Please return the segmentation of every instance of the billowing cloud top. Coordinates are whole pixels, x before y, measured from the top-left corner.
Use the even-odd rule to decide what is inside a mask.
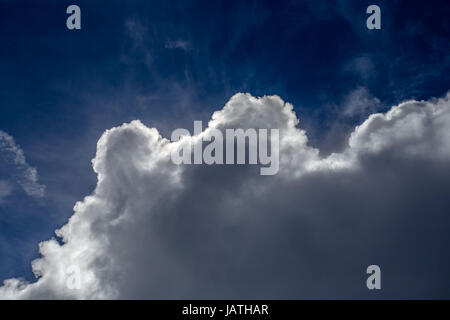
[[[215,112],[206,130],[232,128],[280,128],[280,172],[274,176],[260,176],[255,166],[175,166],[170,159],[170,153],[177,144],[162,137],[156,130],[136,121],[106,131],[98,142],[93,167],[98,176],[98,183],[94,193],[75,205],[73,214],[68,223],[56,232],[63,244],[54,239],[40,243],[41,257],[31,263],[37,279],[33,284],[19,279],[7,279],[0,291],[0,299],[79,298],[331,298],[366,297],[365,268],[372,263],[380,265],[384,273],[385,297],[448,297],[449,291],[442,283],[448,283],[450,262],[443,258],[449,240],[448,225],[450,204],[446,193],[450,185],[450,95],[440,99],[404,102],[384,114],[373,114],[354,130],[345,151],[321,158],[317,149],[309,145],[305,131],[298,128],[299,122],[292,106],[277,96],[254,97],[249,94],[235,94],[221,111]],[[74,270],[79,270],[80,288],[75,290],[68,285]]]

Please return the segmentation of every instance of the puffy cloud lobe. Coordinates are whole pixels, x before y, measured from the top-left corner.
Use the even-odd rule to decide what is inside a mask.
[[[450,204],[445,195],[450,185],[449,160],[450,154],[450,96],[428,101],[409,101],[394,107],[385,114],[374,114],[354,130],[345,151],[321,159],[318,150],[308,144],[306,133],[298,127],[299,122],[292,106],[276,96],[254,97],[248,94],[235,94],[221,111],[215,112],[203,134],[213,129],[240,128],[278,128],[280,132],[280,170],[277,176],[260,176],[256,166],[197,165],[177,166],[170,161],[170,152],[181,142],[172,142],[160,136],[157,130],[136,121],[106,131],[98,142],[93,167],[98,176],[98,183],[94,193],[75,205],[74,214],[66,225],[55,232],[63,241],[62,246],[54,239],[40,243],[41,257],[33,262],[33,270],[38,279],[32,284],[15,278],[6,281],[0,292],[0,298],[282,298],[325,298],[370,297],[365,285],[365,268],[371,264],[380,264],[388,288],[383,290],[384,297],[448,297],[448,291],[441,285],[450,279],[447,272],[450,262],[444,257],[449,239],[447,214]],[[81,285],[79,290],[69,289],[67,282],[71,265],[80,269]]]
[[[370,152],[375,153],[383,150],[401,147],[400,151],[412,156],[421,156],[434,158],[441,157],[448,159],[450,148],[449,149],[450,136],[448,126],[450,119],[450,111],[448,107],[448,95],[446,99],[417,103],[412,101],[403,103],[384,114],[373,114],[361,126],[357,127],[355,131],[351,136],[349,143],[352,149],[362,153]]]

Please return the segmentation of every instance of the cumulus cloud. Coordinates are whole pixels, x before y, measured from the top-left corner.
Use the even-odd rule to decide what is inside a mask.
[[[240,128],[276,128],[280,130],[280,172],[274,176],[260,176],[258,167],[245,165],[177,166],[170,161],[170,152],[182,142],[171,142],[161,136],[156,129],[135,121],[106,131],[98,142],[93,167],[99,179],[94,192],[75,205],[73,214],[68,223],[55,233],[63,242],[52,239],[39,244],[41,257],[31,263],[37,279],[33,284],[20,279],[7,279],[0,289],[0,297],[16,299],[65,298],[95,299],[100,298],[360,298],[372,296],[365,286],[366,267],[374,263],[382,266],[383,298],[428,297],[448,297],[450,260],[446,258],[450,236],[448,230],[450,202],[447,195],[450,185],[450,95],[428,101],[409,101],[393,107],[386,114],[373,114],[354,130],[344,151],[321,158],[318,150],[309,145],[306,132],[301,129],[292,105],[275,96],[254,97],[248,94],[235,94],[222,110],[215,112],[203,134],[213,129]],[[80,289],[69,288],[73,269],[79,270]]]
[[[9,195],[12,191],[12,181],[20,186],[27,195],[36,198],[42,198],[45,194],[45,186],[40,184],[39,183],[37,170],[29,165],[26,160],[23,150],[17,145],[12,137],[6,133],[0,130],[0,162],[2,165],[3,169],[6,173],[2,173],[2,175],[8,176],[9,180],[3,180],[3,183],[0,183],[0,199]]]

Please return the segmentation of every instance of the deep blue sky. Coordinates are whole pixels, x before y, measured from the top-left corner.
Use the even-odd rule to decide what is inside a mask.
[[[373,111],[383,111],[407,98],[424,99],[445,94],[450,86],[450,7],[448,1],[229,1],[56,1],[40,0],[28,1],[0,0],[0,129],[10,134],[23,149],[29,164],[37,169],[41,183],[48,187],[45,199],[36,201],[17,190],[0,208],[0,279],[30,274],[30,260],[37,256],[37,243],[52,236],[54,229],[64,224],[71,215],[74,203],[90,193],[97,182],[90,163],[95,154],[96,142],[104,130],[134,119],[140,119],[147,125],[156,127],[166,136],[176,127],[191,128],[193,120],[206,120],[236,92],[248,92],[254,95],[277,94],[294,105],[303,127],[307,129],[312,144],[332,151],[339,148],[347,129],[368,114],[362,113],[357,117],[342,117],[340,111],[350,93],[361,87],[371,97],[379,100]],[[80,5],[82,14],[82,29],[71,31],[66,28],[66,8],[71,4]],[[366,29],[366,7],[371,4],[380,5],[382,14],[382,30]]]

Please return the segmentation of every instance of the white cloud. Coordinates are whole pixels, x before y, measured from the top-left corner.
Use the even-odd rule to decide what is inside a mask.
[[[343,105],[343,115],[348,117],[359,116],[365,116],[376,111],[380,109],[382,105],[379,99],[371,95],[367,88],[363,87],[359,87],[349,93],[344,100]]]
[[[254,97],[248,94],[234,95],[223,109],[214,113],[207,129],[244,128],[280,128],[280,170],[277,176],[261,177],[253,166],[175,166],[170,160],[170,151],[177,146],[159,135],[158,131],[136,121],[106,131],[98,142],[93,167],[99,178],[95,192],[75,205],[74,214],[66,225],[56,232],[63,240],[63,246],[54,239],[40,243],[41,257],[33,262],[33,270],[38,279],[34,284],[11,278],[0,289],[0,298],[83,298],[238,298],[361,297],[365,266],[376,262],[388,264],[394,287],[401,291],[384,291],[394,296],[438,294],[440,272],[427,274],[431,281],[419,292],[401,289],[401,282],[414,281],[424,262],[433,262],[449,235],[442,220],[450,205],[443,195],[450,182],[448,167],[450,163],[450,96],[428,101],[409,101],[394,107],[385,114],[374,114],[353,131],[346,151],[320,159],[318,150],[308,145],[306,133],[297,127],[299,122],[292,106],[276,96]],[[81,269],[81,290],[67,289],[68,271],[73,265]],[[423,228],[432,228],[435,241],[423,234]]]
[[[12,169],[7,173],[11,176],[10,178],[20,185],[26,194],[32,197],[39,198],[43,197],[45,194],[45,186],[40,184],[39,185],[37,171],[27,163],[23,150],[17,145],[12,137],[6,133],[0,130],[0,160],[2,160],[2,164]],[[10,182],[9,185],[11,187]]]

